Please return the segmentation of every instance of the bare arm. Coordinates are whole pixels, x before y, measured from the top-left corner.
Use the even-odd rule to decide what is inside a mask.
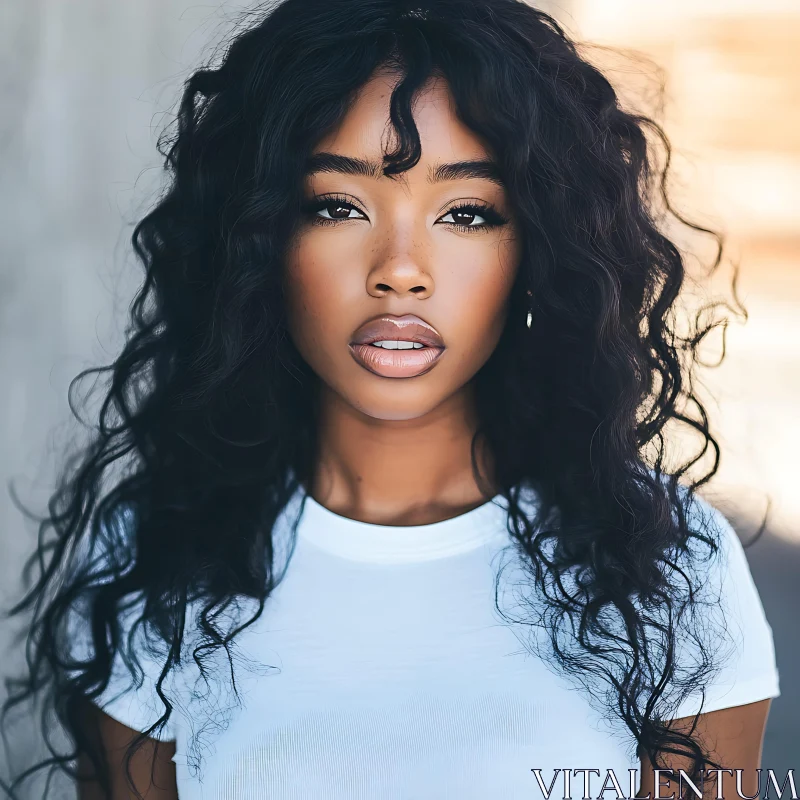
[[[752,797],[758,790],[758,775],[756,771],[761,765],[763,737],[771,701],[767,699],[753,703],[703,714],[699,717],[694,736],[710,753],[712,758],[724,768],[733,771],[733,775],[725,772],[720,775],[722,790],[720,794],[710,778],[705,785],[704,798],[722,797],[726,800],[738,799],[735,770],[742,770],[742,793]],[[649,793],[652,798],[668,798],[672,795],[679,797],[678,769],[688,769],[688,760],[666,755],[664,759],[668,767],[674,771],[675,780],[669,780],[669,774],[661,774],[661,787],[656,794],[653,768],[648,758],[643,758],[641,764],[641,784],[638,796],[646,797]],[[693,718],[685,718],[672,721],[673,729],[689,732]],[[691,788],[684,782],[684,790],[692,798],[697,797]]]
[[[133,800],[136,796],[130,788],[127,779],[124,762],[125,752],[138,733],[115,720],[93,705],[88,713],[94,716],[98,723],[103,747],[109,764],[112,787],[111,799],[104,797],[100,784],[96,781],[78,781],[78,800]],[[171,742],[158,742],[149,738],[132,756],[130,764],[131,777],[139,793],[147,800],[178,800],[175,764],[171,759],[175,752],[175,744]],[[88,758],[83,754],[77,761],[81,776],[89,777],[94,774]]]

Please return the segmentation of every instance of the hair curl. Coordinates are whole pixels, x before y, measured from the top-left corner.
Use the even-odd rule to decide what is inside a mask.
[[[285,0],[233,38],[219,65],[195,71],[185,84],[175,129],[164,131],[158,145],[171,181],[153,209],[137,224],[131,241],[146,274],[132,305],[125,346],[112,365],[85,370],[70,385],[93,373],[111,374],[93,440],[68,462],[39,528],[39,542],[25,569],[40,565],[36,583],[8,613],[34,612],[26,653],[29,673],[3,705],[3,713],[41,691],[76,744],[73,753],[59,754],[27,770],[7,789],[10,796],[25,778],[47,765],[70,771],[78,753],[87,752],[107,785],[107,765],[81,724],[83,703],[104,688],[121,642],[120,614],[132,596],[143,601],[139,620],[167,646],[158,688],[166,713],[134,742],[129,753],[169,719],[173,707],[161,686],[181,653],[187,607],[197,601],[202,638],[192,655],[229,648],[237,632],[257,619],[278,579],[272,525],[296,489],[311,473],[316,447],[314,420],[317,379],[287,336],[281,263],[300,215],[302,167],[320,137],[342,120],[358,91],[379,67],[395,70],[401,79],[391,95],[391,119],[400,145],[385,157],[385,175],[396,175],[418,163],[421,145],[411,112],[415,95],[433,73],[446,77],[462,121],[491,147],[517,213],[524,246],[507,325],[496,350],[476,378],[481,430],[496,456],[497,481],[510,506],[509,530],[530,565],[531,580],[547,599],[551,664],[572,676],[601,674],[613,690],[612,705],[654,765],[665,752],[690,755],[696,770],[712,762],[693,738],[669,729],[658,709],[667,687],[677,681],[677,622],[693,606],[690,576],[676,568],[691,539],[715,548],[714,536],[691,529],[686,509],[694,491],[716,474],[720,452],[692,383],[700,342],[720,322],[699,313],[688,336],[679,336],[673,309],[686,278],[683,255],[658,227],[657,195],[678,221],[716,238],[718,267],[724,242],[718,234],[686,221],[671,208],[665,187],[671,145],[657,121],[622,109],[614,88],[549,15],[517,0]],[[669,475],[663,471],[665,425],[671,421],[688,426],[704,440],[701,452]],[[94,655],[78,664],[64,656],[67,614],[81,602],[88,610]],[[221,631],[216,619],[242,595],[259,601],[255,615],[233,631]],[[684,486],[678,482],[712,447],[714,464],[705,476]],[[523,512],[518,490],[523,484],[535,486],[540,504],[536,519]],[[705,658],[683,689],[699,686],[713,663]],[[532,329],[521,324],[529,293],[535,304]],[[116,522],[131,510],[135,521],[127,537]],[[105,554],[102,564],[77,556],[96,548]],[[622,634],[605,625],[609,611],[622,623]],[[655,165],[659,142],[668,157],[662,169]],[[657,624],[653,608],[665,611],[667,623]]]

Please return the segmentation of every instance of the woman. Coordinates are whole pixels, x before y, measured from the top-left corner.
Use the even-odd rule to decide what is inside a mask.
[[[653,767],[684,769],[697,786],[709,767],[742,769],[742,790],[753,795],[769,701],[779,693],[772,638],[739,541],[724,516],[693,492],[716,472],[679,482],[694,460],[669,472],[662,468],[666,422],[684,421],[718,452],[703,407],[690,392],[695,351],[712,324],[681,339],[670,316],[684,280],[683,257],[655,225],[651,131],[670,149],[657,123],[622,111],[610,83],[582,58],[552,18],[517,0],[435,0],[411,6],[394,0],[286,0],[235,39],[220,66],[194,73],[182,98],[176,134],[165,153],[172,184],[133,234],[147,277],[134,305],[132,335],[114,366],[97,439],[60,486],[45,524],[57,533],[48,567],[14,613],[37,605],[31,679],[9,703],[28,698],[39,673],[51,677],[49,696],[75,747],[53,759],[77,779],[80,798],[495,798],[569,796],[587,781],[587,797],[655,792]],[[692,788],[661,776],[661,796]],[[105,475],[114,464],[127,467],[111,482]]]

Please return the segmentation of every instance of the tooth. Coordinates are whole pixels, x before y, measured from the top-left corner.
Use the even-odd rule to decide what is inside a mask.
[[[373,346],[380,347],[384,349],[400,349],[404,350],[409,349],[420,349],[424,347],[422,343],[406,341],[390,340],[379,340],[371,343]]]

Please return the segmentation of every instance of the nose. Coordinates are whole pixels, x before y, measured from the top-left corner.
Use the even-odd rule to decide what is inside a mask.
[[[420,299],[424,299],[432,294],[434,287],[434,281],[427,267],[427,260],[425,256],[426,245],[418,241],[421,232],[402,231],[395,230],[379,251],[367,278],[367,290],[370,295],[376,297],[384,297],[391,292],[399,296],[410,294]]]

